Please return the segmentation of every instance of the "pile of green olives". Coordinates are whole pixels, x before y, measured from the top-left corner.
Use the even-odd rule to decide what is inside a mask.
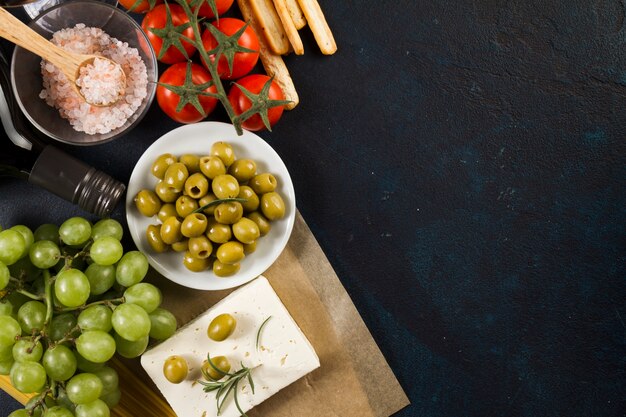
[[[146,231],[146,238],[153,251],[161,253],[171,250],[183,253],[183,264],[189,271],[200,272],[211,268],[215,276],[224,277],[234,275],[239,271],[241,263],[247,255],[255,251],[258,239],[266,235],[271,230],[271,222],[283,218],[285,214],[285,202],[277,191],[278,182],[274,175],[268,172],[257,173],[257,163],[252,159],[237,159],[231,144],[221,141],[212,144],[209,155],[202,156],[187,154],[177,157],[169,153],[160,155],[152,164],[151,173],[159,180],[154,189],[143,189],[137,193],[134,200],[137,210],[143,215],[149,217],[156,216],[161,223],[150,225]]]

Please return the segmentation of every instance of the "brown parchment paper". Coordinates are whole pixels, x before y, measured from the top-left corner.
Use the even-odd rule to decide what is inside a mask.
[[[288,245],[274,265],[264,273],[285,305],[314,347],[320,359],[321,367],[278,393],[249,412],[249,417],[387,417],[408,405],[409,401],[324,254],[302,217],[297,213],[294,229]],[[192,320],[232,291],[207,292],[188,289],[177,285],[153,272],[147,280],[155,283],[162,289],[164,297],[163,306],[174,313],[180,326]],[[141,367],[138,360],[124,360],[123,364],[151,388],[158,391]],[[126,399],[119,406],[132,403],[134,399]],[[141,417],[150,417],[144,410]]]

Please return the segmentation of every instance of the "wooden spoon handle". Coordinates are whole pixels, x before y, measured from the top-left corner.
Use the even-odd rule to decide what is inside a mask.
[[[72,65],[73,58],[66,51],[47,40],[0,6],[0,37],[4,38],[25,49],[49,61],[59,68],[63,71],[79,64]]]

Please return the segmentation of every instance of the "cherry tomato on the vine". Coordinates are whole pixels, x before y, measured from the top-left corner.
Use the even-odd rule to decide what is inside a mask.
[[[257,62],[259,57],[259,41],[257,35],[251,27],[247,26],[245,30],[238,39],[237,44],[241,47],[256,51],[257,52],[236,52],[233,61],[232,72],[230,71],[226,57],[221,55],[218,63],[218,71],[220,78],[230,80],[239,78],[247,74],[253,69]],[[220,18],[219,21],[214,21],[211,24],[226,36],[231,36],[246,25],[244,21],[233,18]],[[202,35],[202,40],[204,47],[208,52],[218,46],[218,42],[211,32],[206,28]]]
[[[166,28],[167,18],[167,12],[166,5],[162,4],[157,6],[145,15],[142,22],[142,27],[154,49],[157,57],[160,55],[162,47],[165,41],[150,29],[160,30]],[[186,61],[188,58],[179,50],[175,46],[170,44],[162,56],[159,60],[164,63],[169,64]],[[182,7],[176,4],[169,4],[172,21],[173,26],[180,26],[190,21]],[[195,47],[188,42],[181,40],[182,45],[189,58],[195,53]],[[195,39],[193,28],[189,27],[181,31],[181,34],[191,39]],[[172,39],[178,39],[174,34]]]
[[[218,101],[216,98],[205,96],[198,96],[198,99],[205,113],[203,116],[192,104],[188,103],[183,107],[181,111],[177,112],[176,109],[180,101],[180,95],[161,85],[158,85],[156,95],[158,103],[162,110],[172,119],[180,123],[194,123],[200,121],[213,111]],[[185,81],[187,69],[187,63],[175,63],[162,73],[159,79],[160,83],[176,86],[182,86]],[[209,82],[211,78],[210,74],[205,68],[198,64],[193,63],[189,66],[192,72],[192,82],[196,85],[200,85]],[[217,89],[213,84],[204,92],[216,93]]]
[[[119,0],[119,2],[126,10],[138,13],[143,13],[149,10],[150,6],[150,2],[147,0]],[[153,0],[155,4],[162,4],[164,0]],[[136,2],[138,4],[135,6]]]
[[[240,85],[247,90],[255,94],[259,93],[270,79],[267,75],[257,74],[252,74],[238,80],[229,91],[228,98],[236,114],[240,115],[251,107],[251,102],[245,95],[238,86]],[[266,128],[259,114],[255,114],[242,123],[243,128],[252,131],[260,131]],[[271,126],[275,125],[282,115],[284,108],[283,104],[268,109],[268,118]],[[273,100],[285,100],[284,95],[281,89],[276,82],[272,80],[269,92],[269,98]]]
[[[234,0],[215,0],[216,8],[219,16],[223,15],[233,4]],[[207,18],[212,18],[216,17],[213,12],[207,1],[204,1],[198,13],[199,16]]]

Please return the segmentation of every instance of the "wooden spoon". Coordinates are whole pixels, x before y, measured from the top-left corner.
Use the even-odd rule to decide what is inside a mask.
[[[0,7],[0,36],[43,58],[51,63],[56,67],[65,75],[72,85],[77,93],[90,104],[95,106],[104,107],[112,105],[120,98],[126,87],[126,80],[124,72],[118,64],[107,58],[94,55],[77,54],[67,51],[47,40],[3,8]],[[119,69],[121,82],[119,88],[119,93],[114,101],[106,103],[93,103],[87,100],[76,82],[80,76],[80,69],[93,64],[96,58],[110,61],[114,65]]]

